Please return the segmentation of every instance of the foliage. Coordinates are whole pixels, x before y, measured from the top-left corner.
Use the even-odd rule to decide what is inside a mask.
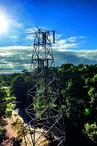
[[[38,99],[34,100],[33,105],[34,103],[34,108],[36,112],[36,116],[39,116],[39,115],[43,110],[49,106],[50,106],[50,108],[56,108],[56,105],[53,103],[52,102],[55,96],[53,93],[49,93],[49,91],[47,95],[39,95],[38,100],[36,100]],[[51,115],[51,111],[49,111],[49,108],[41,115],[42,118],[49,118]]]
[[[83,129],[84,134],[85,134],[93,141],[97,143],[97,125],[95,121],[94,124],[92,124],[86,123],[84,126],[84,131]]]
[[[1,76],[0,79],[0,87],[2,87],[3,81]]]
[[[34,86],[35,84],[35,82],[32,77],[30,73],[29,75],[29,72],[23,72],[22,74],[18,74],[18,75],[12,78],[11,83],[11,94],[14,94],[15,95],[17,99],[16,99],[19,104],[17,104],[19,108],[23,109],[27,107],[27,105],[31,104],[29,103],[30,102],[24,99],[27,99],[27,94],[28,90]],[[32,100],[31,98],[31,100],[30,103]]]
[[[8,87],[4,87],[3,84],[1,84],[0,89],[0,144],[5,137],[5,131],[6,133],[5,128],[6,123],[4,122],[3,118],[7,116],[7,117],[10,116],[13,110],[14,108],[15,110],[15,102],[16,98],[15,97],[10,95],[10,88]],[[0,79],[2,82],[3,83],[5,82],[0,78]]]
[[[77,66],[67,63],[68,64],[63,64],[59,67],[54,67],[49,69],[50,77],[56,75],[58,79],[59,88],[58,86],[61,100],[61,107],[60,107],[63,111],[63,113],[67,119],[74,122],[72,123],[74,123],[80,127],[81,131],[83,130],[85,124],[88,123],[88,130],[91,125],[94,121],[97,122],[97,71],[97,64],[85,65],[87,64],[80,64]],[[4,76],[0,79],[3,84],[7,85],[11,86],[10,91],[11,89],[11,93],[9,96],[8,93],[4,91],[6,90],[1,89],[0,94],[0,98],[1,102],[6,101],[7,104],[3,104],[1,110],[2,115],[6,112],[10,111],[10,107],[11,109],[15,108],[11,106],[9,102],[15,101],[14,96],[16,96],[16,101],[17,101],[21,102],[16,106],[24,110],[30,103],[34,102],[33,106],[36,110],[36,114],[39,115],[40,112],[46,107],[47,107],[52,100],[56,96],[50,93],[46,95],[48,96],[43,95],[39,95],[39,96],[38,100],[34,101],[34,100],[31,96],[28,101],[27,94],[27,93],[36,83],[37,75],[36,77],[36,73],[33,77],[29,72],[25,70],[20,74],[15,74],[4,77]],[[58,110],[58,102],[55,103],[51,105],[51,106],[57,110]],[[49,117],[50,113],[48,109],[43,116],[42,114],[43,117]],[[92,128],[92,132],[94,132],[95,134],[95,129]],[[56,87],[57,88],[56,82],[54,83]],[[54,75],[52,75],[52,70],[54,73]],[[34,92],[38,90],[36,89],[35,88]],[[4,79],[4,83],[2,81],[2,79]],[[2,108],[3,109],[5,110],[3,112]]]
[[[5,126],[6,124],[2,118],[0,120],[0,143],[6,138],[5,135],[6,129],[5,131]]]
[[[0,90],[0,108],[1,108],[0,112],[0,116],[5,116],[3,115],[10,116],[13,110],[14,108],[15,110],[15,102],[16,98],[15,97],[10,95],[10,88],[4,89],[3,86]]]

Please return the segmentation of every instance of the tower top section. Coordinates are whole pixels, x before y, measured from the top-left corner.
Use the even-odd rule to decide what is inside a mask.
[[[34,42],[34,45],[50,45],[51,43],[55,43],[55,31],[57,30],[47,30],[39,28],[36,26],[37,30],[37,31],[33,33],[34,32],[27,33],[30,35],[31,34],[35,35],[36,39],[37,37],[36,42],[38,38],[38,44]]]
[[[34,36],[34,40],[32,52],[31,67],[31,71],[35,71],[33,70],[38,69],[39,72],[45,69],[46,66],[46,68],[53,67],[54,65],[54,60],[52,48],[52,44],[55,43],[55,30],[45,30],[40,28],[39,29],[36,25],[37,31],[33,33],[29,33],[29,34],[33,34]]]

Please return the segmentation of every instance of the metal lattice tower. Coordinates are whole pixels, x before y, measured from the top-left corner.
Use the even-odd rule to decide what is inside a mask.
[[[26,146],[27,146],[30,144],[32,146],[38,146],[39,143],[38,143],[41,137],[47,137],[48,135],[53,137],[53,141],[56,141],[57,142],[56,146],[64,146],[65,136],[65,130],[63,114],[61,107],[61,102],[59,94],[58,85],[57,79],[53,70],[54,64],[54,59],[52,49],[52,43],[55,43],[55,30],[49,31],[41,29],[37,27],[36,26],[37,30],[35,33],[29,33],[35,35],[34,40],[33,48],[32,53],[31,66],[31,70],[32,76],[36,83],[37,84],[28,91],[28,97],[30,102],[30,99],[32,103],[25,109],[26,113],[30,118],[30,122],[29,120],[28,126],[30,138],[25,136],[26,137],[25,140]],[[38,128],[41,124],[41,131],[36,129]],[[37,133],[39,133],[38,139],[37,137]],[[52,140],[48,142],[51,143],[52,141]],[[28,145],[27,141],[29,141],[29,143]],[[42,101],[42,105],[40,105],[41,103]]]

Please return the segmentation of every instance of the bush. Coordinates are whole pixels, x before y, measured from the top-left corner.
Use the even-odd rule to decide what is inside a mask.
[[[84,126],[84,131],[83,129],[84,134],[86,134],[89,138],[90,139],[95,142],[97,143],[97,126],[95,121],[94,124],[92,124],[86,123]]]

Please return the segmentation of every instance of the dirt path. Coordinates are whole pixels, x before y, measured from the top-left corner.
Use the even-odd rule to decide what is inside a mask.
[[[7,118],[6,121],[8,124],[6,127],[6,132],[7,130],[6,135],[9,139],[13,137],[12,132],[10,120]]]
[[[6,129],[6,137],[7,137],[7,140],[2,143],[2,145],[0,145],[0,146],[13,146],[13,142],[12,142],[12,139],[14,136],[16,138],[18,137],[18,134],[19,134],[18,132],[20,131],[21,132],[23,130],[21,129],[21,125],[23,125],[24,122],[23,122],[23,119],[19,116],[17,111],[13,111],[12,116],[10,118],[7,118],[5,120],[7,122],[7,124],[5,128]],[[39,128],[36,129],[35,131],[37,131],[35,132],[35,141],[37,141],[37,143],[36,146],[48,146],[48,140],[43,136],[40,137],[41,133],[43,132],[43,129]],[[31,140],[31,136],[29,134],[27,135],[26,136],[25,138],[27,143],[27,146],[31,146],[31,143],[29,143],[29,141],[31,142],[32,140]],[[22,140],[22,143],[21,146],[26,146],[25,144],[24,136]],[[40,137],[40,139],[38,141],[37,140]],[[32,135],[32,137],[34,137],[34,135]],[[28,141],[29,138],[29,141]],[[14,124],[14,125],[13,125]],[[32,129],[33,130],[33,129]]]

